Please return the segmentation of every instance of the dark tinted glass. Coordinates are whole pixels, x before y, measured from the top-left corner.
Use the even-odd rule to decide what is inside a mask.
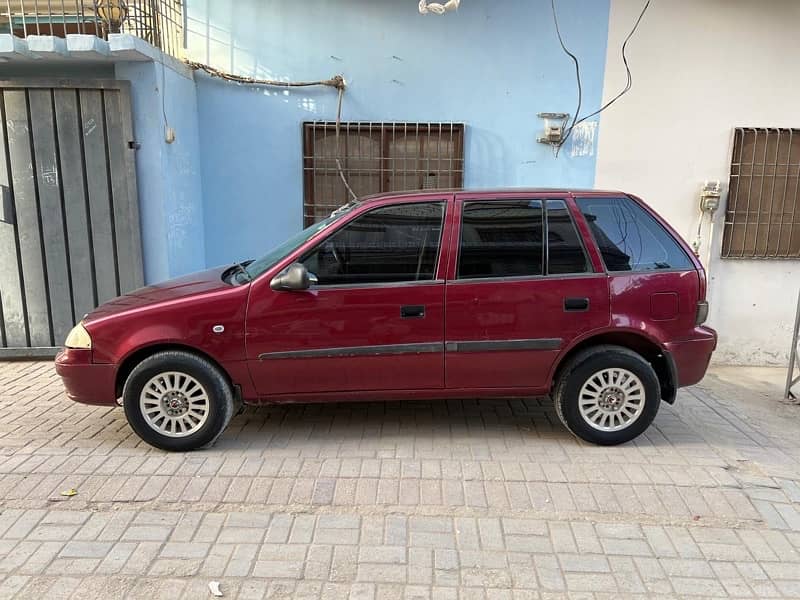
[[[458,274],[458,278],[477,278],[527,276],[542,275],[543,249],[543,213],[541,201],[522,200],[517,201],[467,202],[463,209]]]
[[[568,211],[566,204],[563,200],[547,200],[548,248],[548,274],[563,274],[584,273],[589,271],[587,259],[578,233]]]
[[[691,261],[675,239],[647,212],[630,198],[587,198],[576,201],[585,217],[598,245],[607,269],[611,271],[644,271],[664,269],[693,269]]]
[[[383,283],[432,280],[435,274],[445,203],[403,204],[376,209],[358,218],[326,240],[302,261],[310,272],[316,274],[320,285]]]

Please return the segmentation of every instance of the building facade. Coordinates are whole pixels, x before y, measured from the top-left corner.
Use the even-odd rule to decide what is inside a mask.
[[[800,18],[800,7],[790,0],[774,1],[766,8],[744,0],[681,0],[650,5],[626,48],[633,83],[630,91],[602,112],[580,123],[560,149],[538,141],[546,126],[562,122],[541,113],[575,114],[578,95],[574,63],[560,47],[550,2],[464,0],[456,13],[421,15],[412,0],[278,2],[187,0],[181,7],[182,50],[160,49],[141,31],[102,32],[96,45],[85,47],[91,34],[64,32],[65,41],[46,46],[48,35],[13,30],[6,34],[0,24],[0,79],[19,89],[32,82],[125,81],[129,89],[143,281],[152,282],[211,266],[258,256],[350,195],[340,180],[336,159],[342,159],[347,181],[357,194],[403,188],[529,186],[621,189],[641,196],[667,218],[697,249],[710,274],[711,324],[721,332],[717,360],[730,363],[785,364],[800,277],[800,146],[793,100],[798,84],[784,74],[800,43],[788,28]],[[581,77],[581,117],[595,112],[627,85],[621,47],[645,4],[639,0],[558,0],[555,4],[563,42],[577,58]],[[343,94],[331,86],[281,88],[234,83],[190,69],[170,53],[236,75],[289,82],[324,80],[340,74],[347,84]],[[722,183],[721,205],[715,212],[700,214],[701,191],[706,180]],[[20,202],[22,155],[10,154],[5,171],[18,173],[11,203]],[[49,299],[42,306],[52,314],[58,299],[47,284]],[[58,171],[57,186],[64,199],[68,173]],[[25,296],[25,265],[14,281]],[[13,189],[14,176],[4,176],[0,163],[0,184]],[[7,284],[2,296],[9,307],[16,302]],[[38,184],[30,196],[43,203]],[[57,344],[57,325],[51,325],[52,343]],[[20,316],[30,330],[31,314]],[[117,291],[124,290],[117,272]]]

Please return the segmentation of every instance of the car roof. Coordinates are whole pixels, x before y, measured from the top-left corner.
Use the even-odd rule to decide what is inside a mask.
[[[365,202],[410,196],[419,197],[436,197],[445,194],[470,195],[486,195],[488,200],[500,198],[507,195],[534,194],[550,193],[559,194],[624,195],[626,193],[618,190],[580,189],[572,188],[540,188],[511,187],[507,188],[488,188],[484,189],[478,188],[474,189],[466,188],[451,188],[420,190],[413,190],[386,192],[359,197],[358,202]]]

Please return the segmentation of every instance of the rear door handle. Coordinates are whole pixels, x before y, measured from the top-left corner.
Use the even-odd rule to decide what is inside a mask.
[[[582,298],[574,297],[572,298],[564,298],[564,311],[587,311],[589,308],[589,298]]]
[[[425,305],[403,305],[400,310],[401,318],[424,318],[425,314]]]

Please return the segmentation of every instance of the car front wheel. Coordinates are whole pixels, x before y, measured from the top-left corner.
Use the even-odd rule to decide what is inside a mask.
[[[162,351],[147,357],[133,369],[126,381],[123,391],[123,405],[128,422],[136,433],[147,443],[161,449],[171,451],[187,451],[211,445],[224,430],[232,417],[234,402],[231,386],[217,367],[202,357],[184,351]]]
[[[554,401],[557,413],[563,424],[575,435],[589,442],[602,445],[614,445],[627,442],[637,437],[649,427],[656,415],[660,404],[660,385],[654,369],[642,356],[625,348],[616,346],[596,346],[580,353],[563,369],[554,393]]]

